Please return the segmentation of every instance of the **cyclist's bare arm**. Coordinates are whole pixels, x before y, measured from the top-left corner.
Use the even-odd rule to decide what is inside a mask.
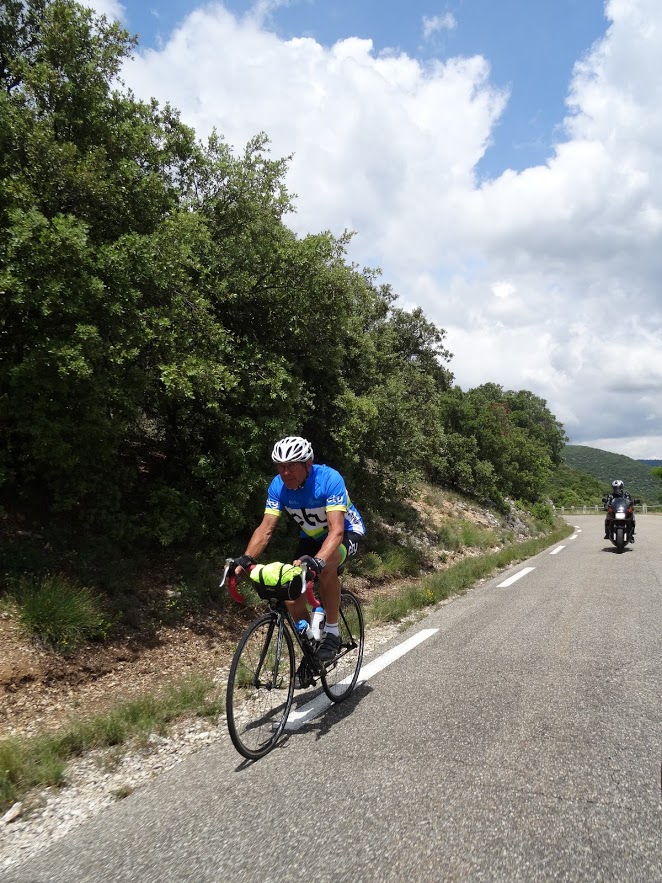
[[[272,537],[278,521],[278,516],[270,514],[265,514],[261,523],[255,530],[248,544],[244,554],[253,558],[257,559],[267,547]],[[241,567],[237,569],[241,572]]]

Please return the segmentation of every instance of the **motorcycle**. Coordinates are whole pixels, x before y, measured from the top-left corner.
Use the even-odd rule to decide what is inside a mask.
[[[618,553],[622,553],[626,545],[632,542],[635,527],[634,508],[640,501],[626,496],[610,497],[604,497],[603,502],[607,508],[606,525],[610,540],[615,547]]]

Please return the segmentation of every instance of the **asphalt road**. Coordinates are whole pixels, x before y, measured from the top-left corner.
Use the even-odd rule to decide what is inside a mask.
[[[662,881],[661,715],[662,711],[662,517],[639,515],[637,544],[619,556],[602,537],[602,519],[574,516],[580,531],[557,552],[551,548],[440,608],[394,641],[396,645],[422,630],[437,630],[358,688],[352,698],[292,732],[276,750],[256,764],[243,764],[228,739],[190,758],[5,877],[2,883],[145,883],[245,881],[485,881]],[[501,584],[527,567],[534,568],[508,586]]]

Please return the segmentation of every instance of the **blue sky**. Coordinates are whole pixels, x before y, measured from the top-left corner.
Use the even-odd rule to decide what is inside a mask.
[[[121,75],[138,97],[172,103],[203,140],[215,128],[237,152],[260,130],[268,134],[274,156],[291,156],[287,182],[298,208],[287,220],[296,233],[356,231],[348,257],[359,264],[380,268],[406,308],[418,306],[446,332],[456,381],[463,389],[494,381],[509,389],[529,389],[544,398],[574,441],[641,458],[662,458],[662,303],[659,294],[662,260],[662,4],[657,0],[454,0],[437,5],[411,0],[227,0],[223,3],[93,0],[96,10],[119,18],[141,43]],[[608,359],[606,343],[615,337],[632,343],[636,356],[624,364]]]

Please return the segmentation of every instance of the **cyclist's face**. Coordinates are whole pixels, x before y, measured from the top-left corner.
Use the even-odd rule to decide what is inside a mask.
[[[297,462],[291,463],[278,464],[278,471],[287,489],[293,490],[301,486],[305,481],[308,475],[309,467],[307,463]]]

